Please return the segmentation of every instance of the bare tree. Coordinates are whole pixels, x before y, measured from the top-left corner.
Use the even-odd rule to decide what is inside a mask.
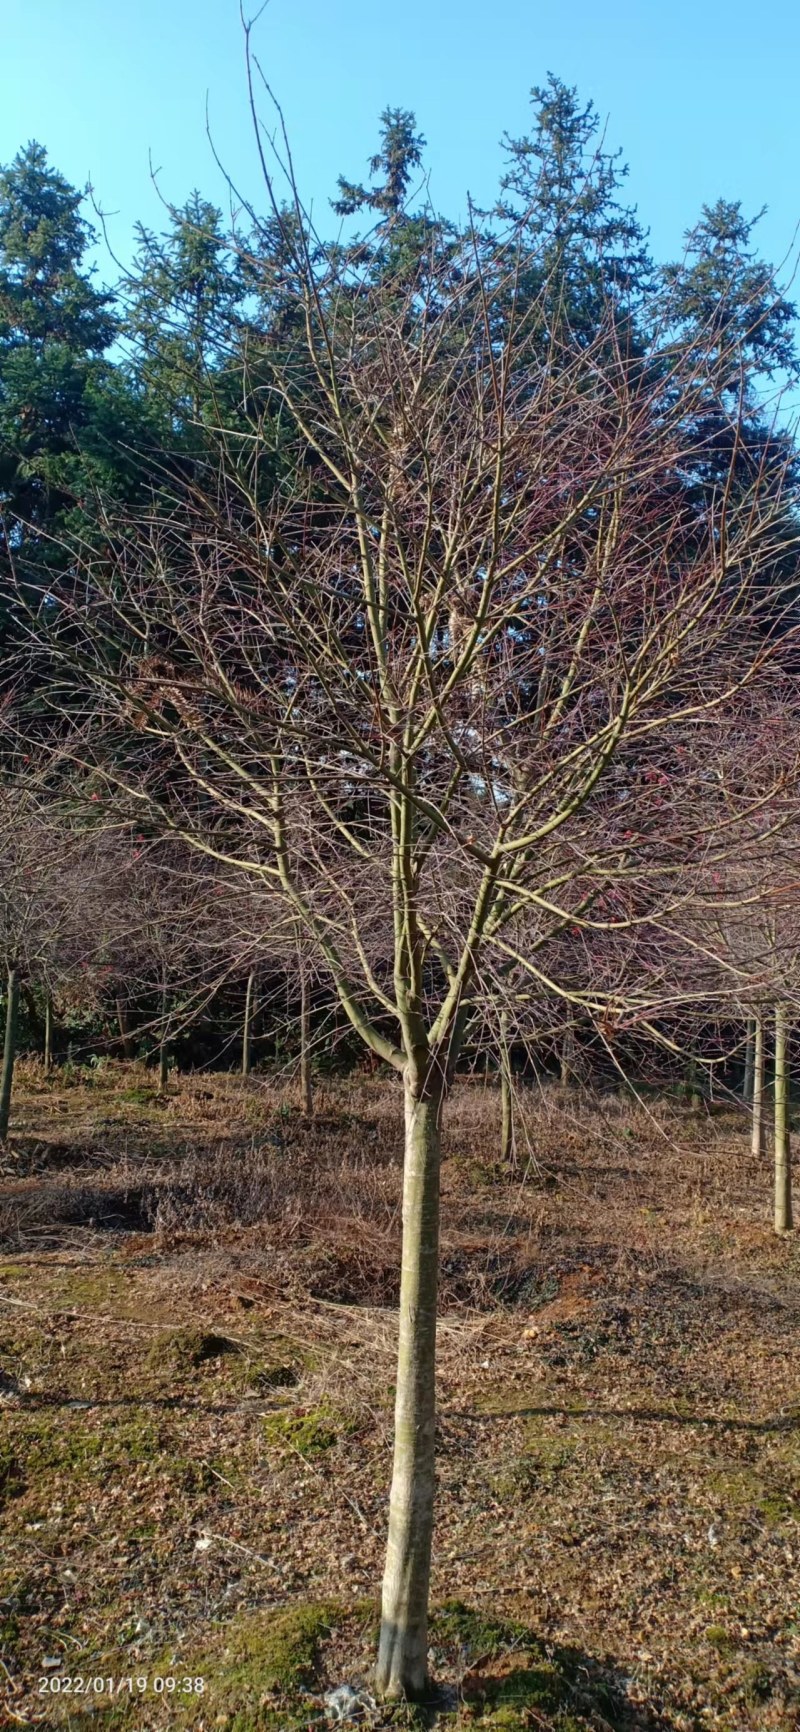
[[[752,1154],[761,1160],[766,1148],[765,1085],[767,1030],[772,1024],[774,1065],[774,1226],[780,1234],[792,1229],[788,1046],[800,985],[800,838],[797,825],[797,789],[793,778],[785,778],[780,797],[773,801],[770,819],[762,808],[740,833],[740,846],[723,875],[717,874],[722,891],[711,921],[716,949],[725,966],[738,975],[749,1012],[748,1044],[752,1043],[751,1074]],[[775,727],[767,738],[761,735],[761,776],[764,757],[776,752]],[[757,772],[752,773],[751,785],[757,786]]]
[[[120,827],[120,832],[107,842],[102,859],[102,878],[95,887],[100,903],[95,940],[95,967],[99,989],[106,996],[111,992],[118,1011],[123,1005],[129,1040],[128,1014],[134,1005],[147,1007],[138,1034],[150,1036],[158,1062],[159,1091],[164,1094],[168,1089],[171,1042],[189,1027],[231,969],[228,955],[221,966],[209,938],[212,932],[218,940],[216,891],[221,888],[212,863],[185,849],[164,850],[163,841],[149,839]]]
[[[68,791],[47,777],[41,764],[7,773],[0,789],[0,958],[3,964],[5,1008],[2,1071],[0,1075],[0,1140],[8,1135],[21,994],[36,986],[43,993],[45,1006],[45,1068],[49,1068],[52,1056],[53,997],[62,981],[84,979],[93,959],[96,934],[86,916],[85,895],[97,873],[104,844],[103,827],[88,828],[79,806]]]
[[[242,386],[254,418],[236,464],[223,436],[218,477],[118,536],[113,557],[87,550],[81,585],[52,590],[39,623],[53,707],[86,705],[78,754],[153,825],[278,898],[366,1046],[399,1075],[406,1100],[402,1259],[394,1456],[377,1680],[381,1691],[416,1696],[424,1689],[434,1492],[435,1359],[441,1138],[446,1098],[467,1028],[478,1004],[554,1000],[568,1023],[594,1016],[610,1028],[654,1016],[682,990],[666,964],[632,973],[620,936],[635,933],[637,956],[658,945],[692,882],[733,846],[721,820],[709,854],[703,738],[735,717],[743,695],[770,681],[776,638],[758,624],[760,577],[772,573],[786,523],[775,482],[699,505],[690,481],[711,360],[677,347],[632,362],[617,344],[613,321],[589,350],[560,333],[558,354],[531,339],[544,320],[518,298],[516,236],[443,245],[438,229],[410,281],[376,274],[315,246],[299,202],[290,224],[275,206],[297,283],[298,324],[287,347],[260,349]],[[288,483],[263,492],[277,424],[298,455]],[[727,796],[745,813],[752,798],[743,786]],[[600,974],[583,967],[603,939]]]

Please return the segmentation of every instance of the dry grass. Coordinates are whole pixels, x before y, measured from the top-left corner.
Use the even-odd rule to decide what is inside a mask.
[[[389,1473],[399,1230],[401,1099],[393,1082],[363,1077],[318,1090],[316,1119],[303,1121],[290,1089],[229,1077],[178,1079],[163,1102],[144,1068],[111,1064],[95,1076],[46,1080],[25,1064],[1,1190],[0,1362],[7,1378],[0,1472],[5,1498],[0,1614],[9,1710],[24,1722],[65,1719],[66,1698],[36,1693],[44,1655],[61,1661],[60,1675],[148,1675],[190,1664],[207,1670],[210,1690],[200,1706],[151,1697],[106,1709],[106,1724],[293,1728],[320,1720],[322,1684],[367,1677]],[[769,1231],[769,1173],[754,1166],[736,1114],[693,1118],[679,1105],[530,1093],[523,1102],[516,1172],[497,1164],[498,1096],[480,1084],[463,1084],[450,1104],[443,1183],[440,1477],[434,1595],[502,1616],[518,1630],[477,1661],[467,1642],[435,1641],[444,1724],[526,1727],[593,1725],[783,1729],[797,1725],[800,1700],[800,1416],[798,1250]],[[332,1604],[306,1685],[258,1694],[230,1681],[216,1628],[252,1641],[251,1617]],[[537,1667],[566,1667],[563,1698],[537,1692]],[[512,1690],[513,1655],[545,1645]]]

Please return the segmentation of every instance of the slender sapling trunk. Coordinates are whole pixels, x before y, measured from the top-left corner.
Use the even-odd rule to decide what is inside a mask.
[[[247,977],[244,1016],[242,1054],[242,1064],[241,1068],[243,1077],[249,1077],[251,1066],[251,1038],[254,998],[255,974],[252,970]]]
[[[575,1073],[575,1037],[573,1029],[568,1029],[564,1035],[562,1045],[560,1063],[560,1087],[566,1090],[571,1086]]]
[[[44,1071],[46,1076],[50,1075],[52,1068],[52,999],[48,990],[45,997],[44,1047]]]
[[[793,1226],[791,1186],[790,1142],[788,1120],[787,1027],[786,1007],[779,1003],[775,1009],[774,1102],[774,1226],[777,1233],[789,1232]]]
[[[313,1115],[313,1095],[311,1069],[310,992],[306,969],[301,963],[300,1056],[300,1086],[301,1108],[303,1114],[309,1117]]]
[[[754,1022],[753,1077],[752,1108],[752,1153],[755,1158],[761,1159],[765,1151],[764,1095],[764,1013],[760,1010],[755,1013]]]
[[[754,1064],[755,1032],[755,1017],[750,1015],[747,1020],[747,1027],[742,1098],[746,1105],[752,1105],[753,1096]]]
[[[121,998],[116,998],[116,1011],[123,1055],[128,1062],[133,1059],[133,1044],[130,1033],[130,1027],[127,1009]]]
[[[513,1163],[514,1149],[514,1119],[512,1082],[510,1064],[510,1055],[507,1034],[507,1019],[504,1014],[501,1019],[500,1070],[501,1092],[501,1139],[500,1158],[505,1163]]]
[[[159,1050],[159,1092],[163,1094],[167,1092],[168,1082],[167,1022],[167,987],[165,981],[162,986],[161,999],[161,1026]]]
[[[393,1472],[376,1683],[381,1694],[414,1698],[424,1693],[427,1679],[428,1611],[435,1473],[435,1370],[439,1224],[439,1198],[443,1091],[440,1078],[420,1080],[407,1074],[405,1085],[405,1157],[403,1199],[403,1235]]]
[[[5,1030],[2,1073],[0,1080],[0,1140],[5,1141],[8,1132],[17,1034],[19,999],[19,972],[17,966],[12,963],[7,968],[7,988]]]

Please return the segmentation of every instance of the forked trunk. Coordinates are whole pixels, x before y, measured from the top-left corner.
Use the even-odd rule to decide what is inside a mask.
[[[242,1077],[249,1077],[251,1066],[251,1038],[254,996],[255,975],[252,970],[247,977],[244,1013],[242,1054]]]
[[[442,1091],[439,1080],[419,1093],[407,1078],[405,1096],[405,1150],[403,1204],[403,1238],[393,1471],[376,1685],[382,1694],[415,1698],[423,1693],[427,1682],[428,1604],[434,1501],[436,1302],[437,1298]]]
[[[753,1077],[752,1102],[752,1153],[755,1158],[761,1159],[765,1151],[764,1096],[764,1013],[760,1010],[755,1014],[754,1023]]]
[[[774,1224],[776,1233],[789,1232],[793,1226],[789,1129],[788,1120],[787,1029],[786,1009],[784,1005],[777,1005],[775,1011],[774,1100]]]
[[[52,1001],[49,991],[45,997],[44,1049],[44,1071],[46,1076],[50,1075],[52,1068]]]
[[[311,1071],[310,995],[308,979],[305,969],[301,967],[300,1055],[300,1085],[301,1111],[309,1118],[313,1112],[313,1097]]]
[[[7,974],[6,1014],[2,1074],[0,1078],[0,1140],[6,1140],[9,1123],[17,1033],[19,1001],[19,975],[17,967],[13,964],[8,967]]]
[[[743,1087],[743,1100],[746,1105],[751,1105],[753,1098],[754,1060],[755,1036],[756,1019],[752,1015],[747,1018],[747,1025]]]

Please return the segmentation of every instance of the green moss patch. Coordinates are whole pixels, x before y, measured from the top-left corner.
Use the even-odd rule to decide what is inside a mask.
[[[755,1661],[746,1666],[742,1679],[742,1693],[746,1702],[753,1708],[770,1699],[773,1693],[774,1680],[767,1666],[762,1661]]]
[[[19,1494],[24,1487],[24,1479],[18,1456],[8,1439],[0,1439],[0,1510],[7,1500]]]
[[[91,1428],[83,1416],[73,1414],[56,1419],[36,1413],[15,1424],[13,1439],[5,1441],[0,1449],[0,1505],[4,1498],[26,1497],[25,1513],[32,1514],[32,1504],[45,1513],[54,1494],[71,1504],[80,1503],[90,1491],[137,1468],[154,1468],[166,1483],[191,1495],[206,1490],[214,1481],[208,1465],[183,1455],[172,1437],[164,1435],[156,1422],[136,1416]]]
[[[32,1480],[47,1472],[69,1472],[71,1477],[104,1473],[110,1469],[153,1460],[162,1453],[157,1427],[149,1420],[135,1417],[95,1431],[73,1416],[67,1423],[49,1420],[36,1426],[26,1425],[26,1467]]]
[[[143,1085],[135,1085],[118,1092],[116,1100],[120,1103],[130,1106],[146,1107],[155,1104],[157,1097],[157,1092],[154,1088]]]
[[[767,1527],[776,1527],[788,1519],[800,1517],[800,1501],[794,1488],[783,1482],[768,1480],[755,1470],[746,1466],[737,1465],[729,1470],[717,1471],[710,1475],[706,1483],[707,1491],[723,1506],[727,1513],[738,1515],[752,1513],[761,1519]]]
[[[447,1649],[458,1650],[472,1665],[480,1659],[491,1659],[524,1643],[528,1647],[533,1639],[526,1626],[488,1616],[469,1607],[456,1598],[445,1602],[432,1612],[430,1623],[430,1638],[435,1645]]]
[[[568,1426],[555,1429],[539,1419],[533,1419],[527,1424],[524,1449],[505,1463],[492,1479],[492,1490],[501,1501],[523,1501],[543,1492],[558,1492],[565,1477],[576,1468],[605,1456],[612,1447],[618,1464],[620,1457],[621,1443],[617,1432],[610,1426],[589,1416],[572,1419]]]
[[[705,1633],[705,1641],[720,1654],[726,1654],[732,1651],[735,1645],[730,1635],[723,1625],[712,1624],[707,1627]]]
[[[266,1394],[275,1390],[296,1388],[300,1380],[298,1373],[293,1366],[285,1363],[272,1363],[263,1359],[242,1355],[230,1365],[235,1386],[242,1394]]]
[[[547,1661],[530,1665],[516,1666],[498,1680],[490,1679],[485,1682],[481,1694],[488,1710],[488,1722],[494,1726],[512,1729],[527,1727],[531,1724],[531,1714],[553,1716],[563,1708],[567,1699],[569,1687],[558,1667]]]
[[[353,1431],[353,1421],[326,1402],[322,1402],[317,1408],[301,1414],[291,1413],[279,1413],[267,1416],[264,1421],[264,1434],[268,1444],[297,1452],[308,1461],[324,1454],[336,1444],[340,1437]]]
[[[617,1725],[620,1704],[617,1690],[603,1669],[574,1649],[543,1643],[527,1625],[495,1618],[453,1599],[436,1608],[431,1619],[431,1642],[448,1663],[468,1666],[462,1687],[469,1723],[503,1732],[530,1732],[530,1728],[547,1725],[555,1732],[581,1732],[600,1721],[607,1726]]]
[[[239,1355],[242,1350],[239,1344],[220,1334],[193,1328],[184,1328],[170,1331],[153,1342],[147,1354],[147,1363],[150,1369],[157,1370],[164,1369],[180,1374],[187,1374],[209,1360],[218,1359],[226,1355]]]
[[[244,1614],[218,1630],[213,1646],[180,1660],[182,1671],[205,1678],[206,1686],[203,1696],[185,1705],[185,1722],[224,1725],[228,1732],[289,1732],[308,1724],[309,1711],[302,1701],[302,1693],[321,1686],[320,1646],[342,1613],[336,1602],[312,1602]]]

